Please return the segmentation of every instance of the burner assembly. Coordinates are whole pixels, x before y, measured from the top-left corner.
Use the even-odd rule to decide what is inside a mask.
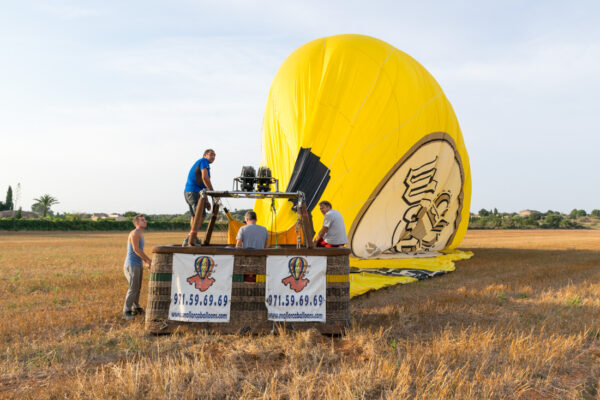
[[[278,192],[278,180],[272,177],[270,168],[264,166],[258,167],[258,174],[253,166],[243,166],[239,177],[234,178],[233,183],[233,191],[256,192],[272,192],[272,186],[275,185],[275,191]]]

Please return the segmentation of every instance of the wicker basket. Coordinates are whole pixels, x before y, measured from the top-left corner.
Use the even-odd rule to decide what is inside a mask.
[[[255,250],[228,248],[212,246],[197,248],[174,246],[161,246],[153,248],[153,259],[149,286],[146,322],[146,330],[153,334],[170,333],[175,329],[204,329],[226,333],[265,333],[272,332],[279,324],[293,330],[315,328],[322,333],[331,334],[341,334],[349,325],[350,320],[349,303],[349,249],[344,248],[330,249],[298,249],[294,247],[274,249]],[[171,296],[171,282],[174,253],[205,255],[234,255],[234,261],[230,319],[229,323],[183,322],[168,319]],[[327,256],[326,285],[326,322],[275,322],[267,320],[267,309],[265,303],[265,286],[266,260],[268,255],[284,255],[323,256]]]

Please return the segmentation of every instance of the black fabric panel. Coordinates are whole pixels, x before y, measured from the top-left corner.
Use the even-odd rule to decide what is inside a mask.
[[[447,271],[431,271],[423,269],[394,268],[389,268],[367,269],[356,268],[352,267],[349,273],[368,273],[396,277],[402,276],[415,278],[419,280],[430,278],[447,273]]]
[[[286,191],[291,192],[301,191],[306,195],[307,208],[310,213],[317,204],[330,179],[330,170],[321,162],[319,157],[312,153],[310,148],[301,148],[299,153]],[[296,199],[289,200],[296,205]]]

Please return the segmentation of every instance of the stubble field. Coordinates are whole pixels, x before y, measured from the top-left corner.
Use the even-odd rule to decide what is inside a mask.
[[[475,251],[472,260],[458,262],[456,271],[442,277],[378,291],[351,301],[353,324],[344,337],[324,337],[314,331],[286,332],[262,336],[179,333],[162,337],[146,336],[141,321],[127,322],[120,318],[126,283],[122,270],[127,233],[0,233],[0,398],[279,398],[502,399],[597,399],[600,382],[600,231],[585,230],[579,231],[470,231],[460,248]],[[181,242],[183,233],[147,232],[146,247]],[[148,276],[145,272],[141,304],[145,307]]]

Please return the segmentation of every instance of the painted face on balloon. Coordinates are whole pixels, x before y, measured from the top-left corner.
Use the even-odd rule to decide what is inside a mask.
[[[212,272],[214,268],[214,260],[210,257],[206,256],[202,256],[197,258],[195,262],[195,269],[198,275],[202,279],[206,279]]]
[[[302,257],[294,257],[289,260],[288,265],[289,271],[292,277],[296,280],[302,279],[303,274],[307,271],[308,266],[307,260]]]
[[[454,143],[448,134],[434,133],[424,137],[401,158],[381,181],[358,214],[351,227],[350,237],[353,253],[359,257],[374,257],[392,253],[396,257],[404,255],[408,257],[444,249],[452,240],[460,222],[463,200],[463,190],[464,176],[461,162]]]

